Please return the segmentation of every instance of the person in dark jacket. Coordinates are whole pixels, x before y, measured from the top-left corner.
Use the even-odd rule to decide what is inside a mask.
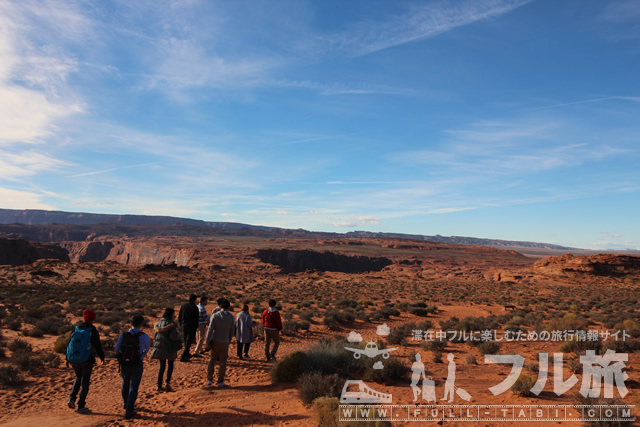
[[[174,319],[175,311],[173,308],[166,308],[159,322],[154,325],[155,334],[150,358],[159,360],[160,366],[158,376],[158,386],[157,391],[164,391],[162,386],[165,369],[167,373],[165,390],[168,392],[171,391],[170,383],[174,367],[174,362],[177,357],[177,353],[181,339],[180,335],[178,331],[178,326]]]
[[[76,409],[76,398],[78,398],[77,409],[77,413],[87,413],[91,411],[86,407],[86,399],[88,394],[93,367],[95,363],[96,353],[104,365],[105,355],[101,344],[99,332],[92,323],[96,317],[96,312],[87,309],[83,311],[83,321],[77,325],[77,329],[83,330],[90,329],[91,352],[87,361],[79,363],[71,363],[67,359],[67,365],[70,364],[74,371],[76,377],[73,384],[68,404],[69,409]]]
[[[190,346],[194,343],[199,324],[200,312],[195,302],[197,299],[197,295],[191,294],[188,302],[182,305],[179,312],[179,322],[183,330],[184,340],[184,350],[180,358],[180,362],[187,362],[192,356],[190,353]]]

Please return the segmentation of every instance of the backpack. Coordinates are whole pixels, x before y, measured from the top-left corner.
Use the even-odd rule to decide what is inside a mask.
[[[141,359],[139,349],[139,338],[142,332],[135,333],[129,332],[123,333],[123,340],[117,355],[117,360],[121,365],[130,366],[136,365],[141,362]]]
[[[92,353],[91,336],[92,328],[80,328],[77,325],[75,331],[71,334],[69,343],[67,347],[66,354],[67,360],[72,363],[83,363],[88,361]]]

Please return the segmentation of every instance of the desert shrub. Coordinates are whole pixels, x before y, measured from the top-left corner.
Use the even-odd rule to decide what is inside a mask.
[[[424,350],[436,352],[437,351],[441,352],[444,351],[448,343],[446,339],[435,339],[431,341],[426,341],[421,344],[421,346]]]
[[[559,350],[564,353],[569,353],[580,354],[587,350],[595,350],[597,354],[602,350],[602,341],[596,341],[584,340],[586,341],[570,340],[572,341],[567,341],[560,345]]]
[[[409,314],[412,314],[418,316],[426,317],[429,313],[429,312],[426,308],[418,307],[412,307],[408,309]]]
[[[392,316],[400,316],[400,312],[396,309],[388,306],[383,306],[374,313],[379,315],[378,319],[383,318],[387,319],[391,317]]]
[[[34,357],[30,351],[22,349],[18,349],[11,354],[10,363],[17,366],[20,370],[25,371],[30,371],[37,368],[42,367],[42,362],[40,358]]]
[[[32,351],[32,345],[27,342],[19,338],[16,338],[15,340],[8,345],[8,349],[13,352],[20,350]]]
[[[391,328],[390,334],[386,338],[386,343],[393,345],[406,345],[407,343],[405,337],[411,330],[407,331],[407,327],[401,326],[399,327],[395,327]]]
[[[566,331],[573,330],[573,331],[580,330],[584,330],[588,328],[589,322],[584,318],[573,313],[567,313],[561,318],[555,317],[543,328],[547,331]]]
[[[105,326],[111,326],[117,323],[122,323],[120,322],[128,321],[129,319],[126,313],[122,312],[101,312],[96,315],[96,321]]]
[[[361,321],[366,322],[370,322],[372,318],[372,317],[370,314],[363,312],[357,314],[356,318]]]
[[[539,366],[536,364],[532,362],[530,362],[524,366],[526,370],[528,370],[530,373],[535,374],[537,375],[539,371]]]
[[[356,299],[348,297],[344,297],[339,299],[336,303],[336,307],[349,308],[354,308],[358,306],[358,303]]]
[[[70,327],[69,323],[60,319],[56,317],[47,317],[36,322],[35,327],[43,331],[44,334],[53,335],[61,334],[60,330],[66,327]]]
[[[390,355],[389,359],[384,360],[384,369],[373,369],[374,363],[367,364],[364,374],[364,379],[368,381],[378,382],[378,383],[398,381],[403,380],[409,371],[409,368],[396,358]]]
[[[401,311],[406,312],[409,310],[409,303],[407,302],[401,302],[396,304],[396,308]]]
[[[45,332],[41,329],[37,327],[35,327],[29,331],[24,334],[26,335],[35,338],[40,338],[44,336]]]
[[[301,375],[298,381],[298,386],[299,396],[305,404],[311,404],[316,398],[323,397],[336,397],[340,396],[342,384],[340,376],[336,374],[326,375],[319,372],[308,372]]]
[[[60,336],[55,342],[53,348],[54,352],[60,354],[65,354],[69,341],[70,341],[71,331],[70,331]]]
[[[433,359],[432,359],[434,363],[443,363],[442,356],[442,352],[438,351],[434,351],[433,354]]]
[[[57,354],[53,353],[48,353],[47,355],[42,358],[42,362],[53,368],[58,368],[60,365],[62,361],[60,357]]]
[[[22,321],[19,319],[13,319],[9,321],[8,321],[6,325],[8,329],[15,331],[19,331],[22,327]]]
[[[303,374],[304,374],[307,367],[307,354],[302,351],[295,351],[288,354],[283,358],[278,360],[274,365],[270,373],[271,378],[275,382],[291,382],[295,381]]]
[[[352,353],[343,348],[349,344],[344,340],[322,340],[306,351],[307,359],[307,372],[314,371],[319,371],[325,374],[329,374],[338,373],[346,376],[351,372],[363,369],[362,362],[363,359],[355,359]]]
[[[308,311],[304,311],[299,313],[299,318],[300,316],[301,321],[312,322],[313,318],[313,313]]]
[[[339,399],[336,397],[319,397],[313,401],[312,408],[316,415],[319,426],[328,427],[337,427],[341,425],[339,421]]]
[[[342,324],[347,324],[353,322],[355,319],[355,312],[351,309],[347,309],[345,310],[330,310],[325,313],[323,320],[323,324],[331,328],[335,328]]]
[[[475,365],[478,363],[474,354],[469,353],[466,357],[465,362],[466,364],[471,365]]]
[[[286,334],[294,334],[298,332],[301,328],[301,323],[296,321],[290,320],[286,320],[283,324],[283,333]]]
[[[22,375],[18,369],[13,366],[0,366],[0,383],[6,386],[16,385],[23,381]]]
[[[531,389],[535,384],[536,380],[530,376],[525,374],[521,374],[511,388],[512,393],[525,397],[528,396],[532,396]]]
[[[489,354],[489,355],[494,354],[498,354],[500,351],[500,347],[498,343],[493,341],[485,341],[478,345],[478,349],[483,356]]]
[[[300,329],[307,331],[310,329],[310,322],[308,321],[303,320],[299,322],[299,325]]]

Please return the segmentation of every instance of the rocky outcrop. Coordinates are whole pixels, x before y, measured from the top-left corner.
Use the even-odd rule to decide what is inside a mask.
[[[71,261],[67,250],[59,246],[48,244],[42,244],[19,239],[12,239],[0,238],[0,265],[11,265],[16,266],[30,264],[41,259],[54,259],[67,262]]]
[[[575,256],[568,254],[560,257],[549,257],[536,262],[533,267],[535,273],[546,276],[565,277],[598,276],[621,276],[640,273],[640,257],[636,256],[603,254],[584,256]]]
[[[69,250],[71,262],[94,262],[111,261],[126,265],[143,266],[150,264],[161,265],[191,266],[196,250],[180,248],[164,244],[157,244],[152,241],[94,241],[92,242],[65,242],[64,246]]]
[[[296,273],[311,270],[350,273],[361,273],[371,271],[380,271],[385,267],[392,264],[391,260],[383,257],[349,256],[328,251],[322,252],[307,250],[267,249],[259,249],[256,256],[263,262],[279,266],[284,273]]]

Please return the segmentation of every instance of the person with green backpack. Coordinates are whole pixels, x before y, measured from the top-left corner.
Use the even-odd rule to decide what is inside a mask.
[[[87,309],[83,311],[83,321],[77,325],[71,335],[69,343],[67,347],[66,356],[67,366],[71,365],[74,371],[76,377],[73,384],[69,400],[67,404],[70,409],[76,409],[76,398],[78,398],[77,407],[77,412],[82,414],[90,412],[86,405],[86,398],[88,394],[93,367],[95,363],[96,353],[104,365],[105,355],[101,344],[99,332],[92,323],[96,317],[96,312]]]

